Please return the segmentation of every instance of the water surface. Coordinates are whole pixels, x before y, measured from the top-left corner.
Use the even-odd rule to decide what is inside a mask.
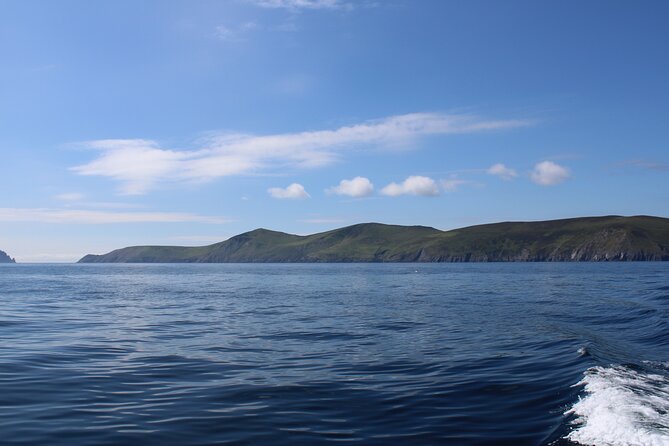
[[[229,444],[500,445],[594,444],[599,445],[669,445],[669,262],[597,264],[343,264],[63,265],[3,265],[0,270],[0,426],[3,444],[173,444],[194,445]]]

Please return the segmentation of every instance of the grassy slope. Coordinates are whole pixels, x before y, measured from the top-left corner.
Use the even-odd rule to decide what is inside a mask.
[[[450,258],[437,259],[442,261],[491,260],[611,260],[623,253],[623,260],[640,260],[652,258],[659,260],[669,256],[669,219],[642,216],[634,217],[593,217],[537,222],[510,222],[476,226],[445,232],[442,237],[426,250],[433,256],[437,257],[445,255]]]
[[[669,260],[669,219],[654,217],[613,217],[594,217],[538,222],[509,222],[475,226],[444,232],[429,227],[384,225],[372,223],[356,225],[308,236],[299,236],[261,229],[242,234],[220,243],[203,247],[133,247],[117,250],[102,256],[86,256],[80,262],[306,262],[397,261],[543,261],[578,260]]]
[[[115,250],[107,254],[99,256],[93,255],[87,255],[78,262],[83,263],[95,263],[99,262],[108,263],[172,263],[195,262],[209,251],[209,247],[150,246],[134,246]]]
[[[389,255],[397,255],[419,249],[422,242],[427,236],[441,234],[437,229],[417,226],[407,227],[371,223],[357,225],[303,237],[260,229],[233,238],[219,245],[203,261],[238,261],[242,262],[259,261],[320,261],[324,262],[371,261],[380,260]]]

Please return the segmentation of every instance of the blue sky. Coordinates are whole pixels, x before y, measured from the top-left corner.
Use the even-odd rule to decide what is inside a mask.
[[[73,261],[84,255],[136,244],[204,245],[260,226],[303,235],[361,222],[428,225],[443,229],[504,220],[535,220],[606,214],[669,216],[669,26],[669,3],[662,1],[463,1],[393,0],[67,1],[3,0],[0,4],[0,148],[3,188],[0,204],[0,248],[21,261]]]

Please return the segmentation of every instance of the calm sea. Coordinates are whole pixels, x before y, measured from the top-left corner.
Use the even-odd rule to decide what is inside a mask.
[[[665,263],[447,264],[305,264],[97,265],[3,265],[0,270],[0,443],[6,444],[274,445],[358,444],[363,445],[570,445],[669,445],[669,263]]]

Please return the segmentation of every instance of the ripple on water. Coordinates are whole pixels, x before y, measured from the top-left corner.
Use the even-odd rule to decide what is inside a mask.
[[[662,361],[669,361],[667,264],[636,264],[282,265],[21,265],[0,271],[0,430],[3,444],[144,444],[326,445],[348,443],[371,445],[541,445],[580,442],[599,445],[666,444],[667,369]]]

